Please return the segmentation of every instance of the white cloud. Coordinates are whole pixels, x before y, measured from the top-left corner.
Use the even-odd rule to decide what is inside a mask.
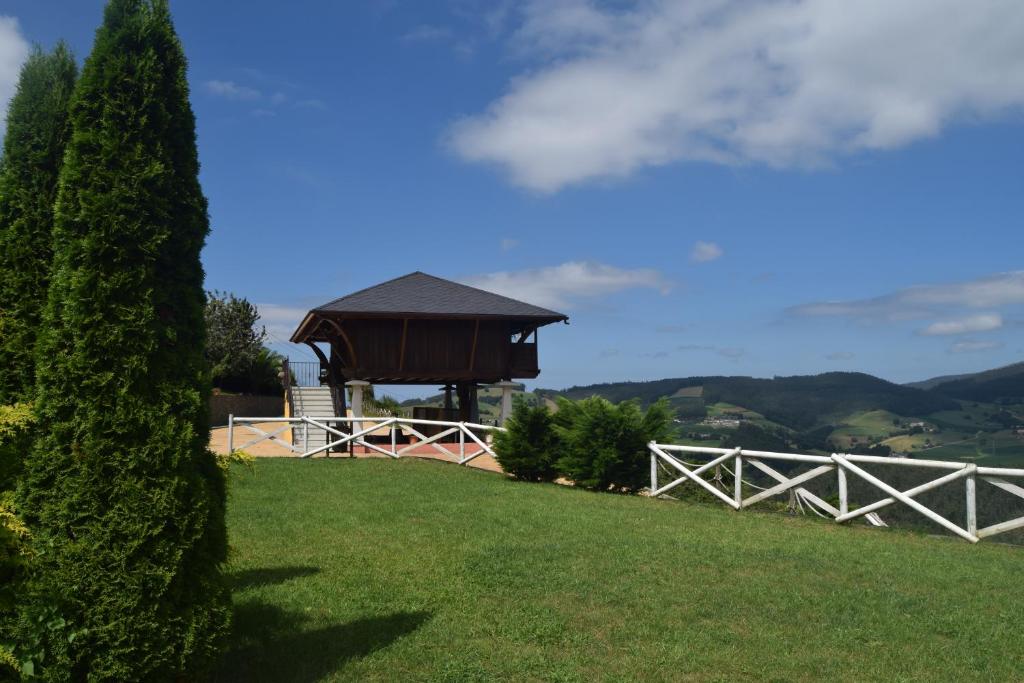
[[[506,271],[474,276],[462,279],[463,283],[544,307],[553,308],[571,308],[576,300],[587,298],[595,298],[634,288],[655,288],[665,295],[672,286],[656,269],[624,269],[605,264],[589,262],[568,262],[560,265],[512,272]]]
[[[273,342],[283,343],[287,341],[308,312],[308,308],[300,308],[259,302],[256,306],[260,316],[259,324],[264,325]]]
[[[920,330],[920,334],[931,336],[942,335],[953,335],[994,330],[1003,327],[1003,317],[997,313],[986,313],[961,318],[944,320],[935,322]]]
[[[829,316],[846,317],[863,320],[881,320],[894,321],[918,319],[948,315],[950,309],[989,309],[1001,306],[1024,304],[1024,271],[1003,272],[964,282],[913,286],[883,296],[857,300],[816,302],[789,308],[790,313],[803,316]]]
[[[698,241],[694,246],[690,255],[690,261],[697,263],[703,263],[716,260],[722,256],[724,252],[719,245],[710,242]]]
[[[514,39],[516,53],[530,62],[485,111],[458,121],[450,131],[450,146],[466,161],[494,164],[508,173],[514,183],[544,193],[596,179],[623,178],[641,168],[682,161],[812,167],[856,151],[894,148],[939,133],[949,122],[1004,115],[1024,106],[1024,16],[1018,0],[858,0],[764,0],[756,4],[745,0],[645,0],[630,6],[593,0],[531,0],[522,11],[522,23]]]
[[[520,243],[519,240],[511,238],[502,238],[500,242],[500,247],[502,251],[508,251],[518,247]]]
[[[218,80],[209,80],[204,83],[206,90],[211,94],[228,99],[250,101],[260,99],[262,95],[260,91],[254,88],[238,84],[232,81]]]
[[[1005,344],[995,341],[961,340],[953,343],[949,348],[949,353],[961,353],[980,352],[1002,348]]]
[[[6,16],[0,16],[0,139],[5,133],[8,102],[15,93],[22,65],[29,54],[29,44],[21,34],[17,18]]]

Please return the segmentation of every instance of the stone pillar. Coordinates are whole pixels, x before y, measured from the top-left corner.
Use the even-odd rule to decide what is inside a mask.
[[[502,389],[501,404],[501,408],[499,424],[503,425],[512,412],[512,390],[518,388],[519,384],[509,381],[502,381],[491,386]]]
[[[352,391],[351,409],[354,417],[361,417],[364,415],[363,410],[363,396],[364,388],[370,385],[370,383],[362,380],[352,380],[345,383]],[[363,429],[361,422],[352,422],[352,429],[354,433]]]

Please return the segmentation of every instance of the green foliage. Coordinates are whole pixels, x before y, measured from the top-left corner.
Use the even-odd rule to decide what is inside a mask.
[[[615,405],[598,395],[575,402],[562,398],[558,399],[558,411],[554,416],[562,452],[557,464],[559,471],[579,486],[602,491],[612,490],[630,492],[640,490],[649,483],[649,451],[646,445],[651,441],[665,441],[670,434],[672,414],[666,400],[659,400],[643,411],[637,402],[625,401]]]
[[[12,642],[15,601],[21,588],[25,573],[29,567],[28,530],[16,514],[12,490],[20,475],[24,458],[31,446],[34,417],[30,404],[18,404],[11,406],[0,406],[0,681],[4,668],[19,668],[9,647],[3,644]]]
[[[228,293],[213,291],[208,293],[205,309],[205,320],[207,332],[206,358],[210,366],[213,386],[226,391],[262,394],[275,394],[281,392],[281,381],[279,377],[283,357],[265,347],[266,333],[264,328],[258,324],[260,316],[256,308],[247,300]]]
[[[23,403],[8,406],[0,405],[0,491],[13,490],[23,467],[23,460],[31,447],[32,431],[35,420],[31,404]]]
[[[559,450],[559,441],[555,431],[553,416],[545,405],[533,406],[524,400],[517,400],[512,414],[505,423],[506,431],[495,432],[494,445],[497,460],[504,471],[518,479],[529,481],[552,481],[559,476],[555,465]]]
[[[755,450],[781,452],[790,450],[787,440],[778,434],[751,423],[744,421],[730,434],[722,441],[721,446],[727,448],[741,447],[747,450]]]
[[[203,350],[205,340],[203,274],[199,256],[208,230],[206,202],[199,187],[194,118],[189,105],[184,56],[164,0],[111,0],[72,100],[70,140],[61,174],[55,214],[55,255],[49,298],[39,342],[37,416],[45,428],[27,460],[18,498],[19,511],[32,532],[33,570],[27,585],[19,633],[26,643],[38,637],[37,673],[49,680],[184,680],[199,677],[217,656],[230,616],[229,598],[220,568],[227,554],[224,475],[207,446],[209,381]]]
[[[12,492],[8,491],[0,491],[0,681],[5,662],[11,664],[3,655],[4,650],[10,658],[14,658],[10,646],[4,645],[13,641],[13,636],[16,600],[29,566],[30,551],[27,545],[29,534],[28,529],[16,515]]]
[[[51,54],[35,49],[22,67],[16,93],[9,105],[2,163],[0,167],[0,404],[31,399],[35,374],[33,355],[37,332],[45,305],[52,258],[53,208],[57,190],[58,174],[68,136],[67,111],[77,72],[73,56],[61,42]]]

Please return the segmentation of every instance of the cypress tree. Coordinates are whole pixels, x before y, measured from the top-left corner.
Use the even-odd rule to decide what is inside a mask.
[[[207,205],[199,184],[194,117],[189,104],[185,59],[165,0],[110,0],[71,103],[71,132],[56,205],[54,269],[38,354],[37,428],[44,433],[28,458],[18,497],[37,553],[23,613],[24,642],[43,642],[42,672],[49,680],[194,680],[216,656],[230,617],[229,596],[221,569],[227,553],[224,478],[208,445],[208,374],[204,360],[204,289],[200,254],[208,229]]]
[[[68,104],[75,82],[77,69],[72,54],[61,42],[50,55],[35,48],[22,67],[16,93],[9,104],[3,156],[0,166],[0,405],[29,399],[35,387],[34,354],[36,335],[46,303],[52,257],[53,208],[57,187],[57,179],[68,135],[67,116]]]

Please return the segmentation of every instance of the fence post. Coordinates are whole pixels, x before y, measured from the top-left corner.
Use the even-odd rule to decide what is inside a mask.
[[[228,455],[232,454],[234,450],[233,445],[233,440],[234,418],[233,414],[229,414],[228,419],[228,432],[227,439]]]
[[[460,447],[459,456],[460,464],[465,458],[465,434],[466,426],[464,422],[460,422],[459,439],[459,449]]]
[[[839,504],[840,516],[847,514],[849,510],[848,499],[848,492],[847,475],[845,469],[841,466],[837,466]]]
[[[397,450],[397,439],[396,432],[398,428],[398,422],[391,422],[391,431],[390,435],[391,441],[391,450],[393,456],[398,457]]]
[[[734,497],[735,501],[738,506],[742,505],[742,450],[736,453],[734,468],[735,475],[734,490]]]
[[[652,450],[651,455],[650,467],[651,483],[651,491],[652,493],[658,489],[657,464],[657,456]]]
[[[975,469],[965,478],[966,500],[966,512],[967,516],[966,523],[966,529],[972,535],[977,536],[977,523],[976,492],[976,466],[971,466]]]
[[[309,452],[308,439],[309,426],[307,422],[303,422],[303,431],[302,435],[303,445],[303,452]]]

